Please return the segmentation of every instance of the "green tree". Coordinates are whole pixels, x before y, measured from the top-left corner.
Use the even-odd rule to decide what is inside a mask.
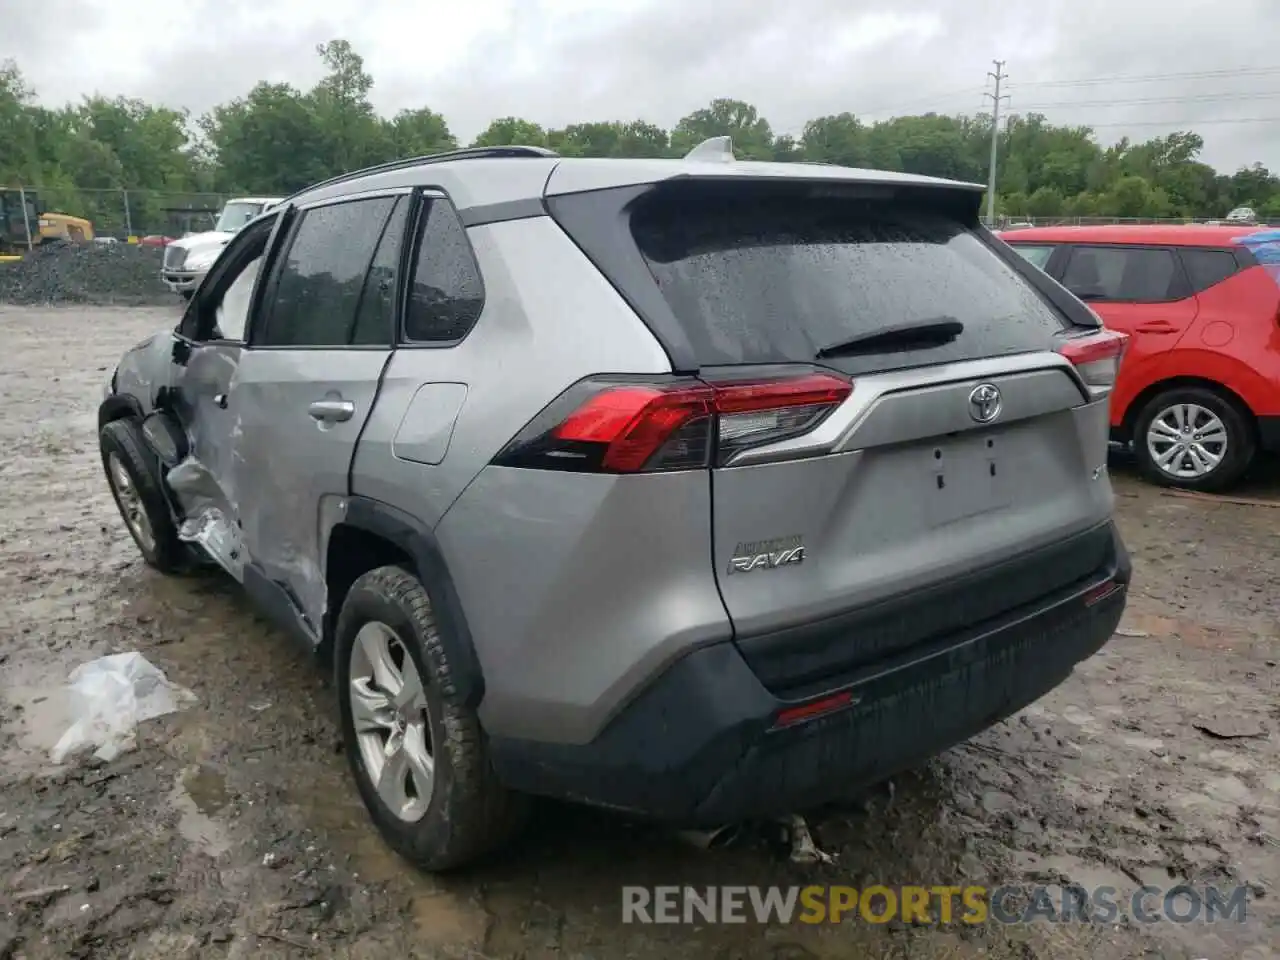
[[[678,155],[683,155],[705,140],[715,137],[728,136],[732,138],[735,154],[740,159],[771,160],[773,147],[773,135],[768,121],[761,117],[755,107],[742,101],[730,99],[715,99],[708,107],[696,111],[681,119],[671,133],[671,149]]]
[[[1273,221],[1280,220],[1280,191],[1271,197],[1258,211],[1259,216],[1269,221]]]
[[[621,156],[622,124],[609,122],[595,122],[570,125],[562,130],[548,131],[545,144],[565,156],[584,157],[600,157]]]
[[[348,41],[339,39],[318,46],[317,51],[329,72],[309,94],[323,146],[322,158],[325,167],[332,174],[347,172],[390,158],[394,148],[368,97],[373,85],[373,78],[365,71],[363,60],[354,50]]]
[[[1029,216],[1039,218],[1050,218],[1062,216],[1065,201],[1063,195],[1053,187],[1043,186],[1034,191],[1026,200],[1026,211]]]
[[[519,145],[524,146],[547,146],[547,135],[541,125],[515,117],[505,117],[493,121],[474,141],[473,145],[478,147]]]
[[[665,156],[670,148],[668,132],[662,128],[644,121],[633,121],[622,125],[619,140],[620,155],[635,158],[655,158]]]
[[[260,83],[245,97],[217,107],[201,122],[217,161],[217,184],[220,190],[288,194],[330,175],[334,171],[326,162],[327,145],[320,121],[310,99],[288,84]]]
[[[1280,189],[1276,176],[1260,163],[1256,163],[1251,166],[1237,170],[1228,180],[1226,194],[1223,199],[1229,207],[1265,205]],[[1221,211],[1220,215],[1225,215],[1230,209]]]
[[[84,195],[77,213],[88,217],[106,231],[144,233],[167,232],[172,192],[188,189],[193,176],[186,113],[153,106],[139,99],[94,97],[87,98],[68,120],[72,133],[71,144],[78,144],[80,169],[95,162],[95,153],[103,157],[102,178],[116,181],[111,184],[131,191],[128,197],[112,189],[108,194]],[[81,187],[89,185],[82,174],[74,174],[71,180]]]
[[[806,160],[803,146],[789,135],[777,136],[773,143],[770,159],[776,162],[802,162]]]
[[[851,112],[836,115],[820,117],[806,123],[801,140],[804,158],[808,160],[857,167],[867,166],[870,160],[867,130]]]
[[[386,136],[392,152],[397,157],[423,156],[455,149],[458,145],[443,116],[425,107],[413,110],[402,110],[387,124]]]
[[[1126,175],[1117,180],[1099,201],[1099,206],[1109,211],[1110,216],[1125,218],[1160,217],[1170,214],[1170,206],[1167,195],[1157,187],[1153,187],[1145,178],[1135,175]]]
[[[32,93],[14,60],[0,61],[0,183],[34,183],[40,179],[41,163],[33,120]]]

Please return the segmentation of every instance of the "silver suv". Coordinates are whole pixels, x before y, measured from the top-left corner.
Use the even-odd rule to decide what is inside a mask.
[[[248,224],[227,244],[177,326],[135,347],[114,371],[100,411],[101,453],[114,497],[146,561],[166,573],[201,563],[220,565],[334,673],[350,767],[370,813],[392,847],[430,871],[463,865],[510,837],[531,794],[564,798],[690,826],[789,813],[842,797],[967,738],[1048,692],[1111,636],[1124,607],[1131,566],[1112,521],[1107,404],[1126,340],[978,223],[981,188],[963,183],[821,165],[737,162],[712,143],[684,160],[564,159],[534,148],[475,149],[387,164],[318,184]]]

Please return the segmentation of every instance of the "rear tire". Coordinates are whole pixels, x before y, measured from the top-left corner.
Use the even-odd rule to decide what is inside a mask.
[[[335,630],[336,686],[339,693],[341,727],[348,760],[366,808],[388,845],[422,870],[440,872],[468,865],[510,840],[522,825],[528,802],[499,784],[489,760],[485,737],[475,710],[452,702],[451,668],[425,589],[415,577],[398,566],[385,566],[366,573],[353,584],[343,604]],[[413,693],[415,680],[422,695]]]
[[[170,513],[168,503],[162,491],[157,459],[150,451],[136,422],[130,419],[120,419],[105,424],[100,433],[100,449],[109,487],[126,526],[147,563],[162,573],[175,574],[183,570],[186,555]]]
[[[1157,394],[1141,410],[1134,424],[1133,452],[1144,475],[1158,485],[1196,491],[1220,491],[1235,483],[1252,464],[1258,447],[1250,416],[1234,402],[1206,387],[1177,387]]]

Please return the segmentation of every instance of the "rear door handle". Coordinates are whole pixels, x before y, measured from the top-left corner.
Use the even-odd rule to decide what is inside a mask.
[[[1152,321],[1150,322],[1141,324],[1136,327],[1136,332],[1155,333],[1174,333],[1178,331],[1178,327],[1165,321]]]
[[[353,402],[338,400],[319,400],[311,403],[308,409],[309,415],[315,420],[325,422],[341,422],[351,419],[355,411],[355,406]]]

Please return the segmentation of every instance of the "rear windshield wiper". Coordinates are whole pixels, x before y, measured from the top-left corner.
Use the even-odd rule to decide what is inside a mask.
[[[941,316],[923,320],[882,327],[821,348],[815,355],[815,359],[821,359],[887,350],[900,350],[940,346],[956,339],[963,332],[964,324],[953,317]]]

